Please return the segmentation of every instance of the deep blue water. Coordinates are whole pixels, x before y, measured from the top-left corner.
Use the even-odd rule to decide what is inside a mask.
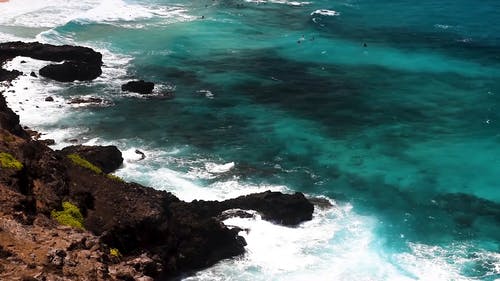
[[[92,95],[112,100],[113,106],[61,110],[61,117],[42,122],[33,108],[20,117],[40,130],[53,133],[61,144],[69,137],[119,145],[131,159],[136,148],[146,151],[149,158],[141,163],[130,160],[118,174],[126,179],[171,191],[185,199],[230,197],[233,192],[242,193],[269,188],[302,192],[335,200],[338,210],[319,210],[313,222],[295,230],[276,229],[259,221],[235,221],[256,230],[256,237],[248,236],[250,254],[237,261],[228,261],[194,276],[195,280],[406,280],[500,280],[500,113],[500,2],[496,1],[337,1],[286,2],[206,1],[117,1],[49,2],[43,7],[25,11],[13,0],[0,13],[0,40],[17,37],[53,43],[74,43],[88,45],[103,51],[106,68],[104,77],[92,83],[77,83],[69,87],[47,81],[28,81],[32,87],[58,97],[63,105],[71,96]],[[174,99],[144,99],[122,93],[119,84],[137,78],[156,82],[161,92],[174,92]],[[263,258],[262,245],[278,252],[284,264]],[[51,4],[69,19],[53,22]],[[317,237],[306,229],[323,233]],[[262,228],[269,232],[258,236]],[[288,238],[277,235],[282,230]]]

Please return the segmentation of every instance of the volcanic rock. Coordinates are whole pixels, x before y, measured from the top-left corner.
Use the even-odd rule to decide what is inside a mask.
[[[61,82],[72,82],[76,80],[85,81],[89,81],[94,79],[98,77],[102,74],[101,66],[97,64],[93,64],[85,62],[67,61],[61,64],[54,64],[48,65],[40,69],[39,74],[45,77]]]
[[[13,58],[19,56],[31,57],[31,58],[40,60],[60,62],[67,60],[84,62],[102,65],[102,56],[100,53],[96,52],[90,48],[77,46],[64,45],[58,46],[36,42],[27,43],[18,41],[19,42],[14,42],[0,43],[0,53],[2,58]]]
[[[152,82],[146,82],[143,80],[139,80],[137,81],[130,81],[127,83],[122,85],[121,87],[122,91],[126,91],[133,92],[141,94],[151,94],[154,88],[154,83]]]
[[[103,173],[109,173],[114,171],[119,168],[122,164],[123,160],[122,154],[116,146],[88,146],[78,145],[76,146],[71,146],[63,148],[61,151],[62,154],[66,155],[75,153],[102,169]]]
[[[35,42],[30,43],[18,42],[9,42],[5,43],[0,43],[0,62],[20,56],[30,57],[35,59],[58,62],[64,62],[61,64],[54,64],[43,67],[39,72],[42,76],[62,82],[69,82],[77,80],[85,81],[92,80],[101,75],[102,55],[89,48],[76,46],[71,46],[67,45],[57,46]],[[9,75],[3,69],[0,73],[0,77]]]
[[[78,98],[74,98],[69,101],[69,104],[99,104],[103,103],[103,99],[94,97],[76,97]]]

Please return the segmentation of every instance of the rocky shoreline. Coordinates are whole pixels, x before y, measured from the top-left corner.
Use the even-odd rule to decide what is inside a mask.
[[[123,159],[117,147],[73,146],[57,152],[48,147],[45,142],[34,140],[19,123],[19,118],[6,104],[4,96],[0,93],[0,220],[0,280],[170,280],[212,265],[221,260],[244,254],[246,241],[238,233],[244,230],[224,225],[221,221],[232,216],[252,216],[247,210],[257,211],[266,219],[278,224],[293,226],[311,219],[314,208],[312,203],[301,193],[289,194],[268,191],[223,201],[203,201],[183,202],[170,193],[133,183],[129,183],[109,174],[121,166]],[[57,62],[41,69],[39,75],[59,81],[92,80],[101,74],[102,55],[88,48],[71,46],[55,46],[37,43],[10,42],[0,44],[0,79],[7,83],[22,73],[15,71],[8,71],[1,68],[4,62],[18,56],[22,56]]]

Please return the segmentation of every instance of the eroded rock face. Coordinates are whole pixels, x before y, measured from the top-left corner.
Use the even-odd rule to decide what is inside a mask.
[[[114,171],[120,167],[123,163],[123,159],[121,151],[115,146],[88,146],[79,145],[75,146],[64,147],[60,152],[65,155],[76,153],[100,168],[101,168],[104,173],[109,173]]]
[[[147,82],[143,80],[139,80],[137,81],[131,81],[121,86],[122,91],[126,91],[133,92],[141,94],[151,94],[154,88],[154,83],[152,82]]]

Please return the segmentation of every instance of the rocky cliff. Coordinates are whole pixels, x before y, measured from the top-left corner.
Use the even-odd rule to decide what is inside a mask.
[[[212,265],[220,260],[244,254],[245,241],[239,234],[239,228],[229,228],[222,223],[223,219],[233,215],[245,215],[245,211],[234,211],[234,209],[253,210],[260,212],[263,218],[279,224],[292,226],[312,218],[313,206],[300,192],[292,195],[275,192],[267,192],[240,197],[224,201],[205,201],[183,202],[170,193],[157,190],[134,183],[129,183],[109,174],[121,165],[121,154],[116,147],[70,147],[56,152],[43,143],[32,139],[19,123],[19,118],[6,104],[3,93],[0,95],[0,280],[167,280]],[[74,64],[87,64],[80,70],[85,72],[89,63],[100,70],[91,69],[89,74],[76,74],[91,78],[100,73],[101,55],[88,48],[65,46],[60,47],[35,43],[14,42],[0,44],[0,64],[18,55],[53,61],[70,61]],[[0,69],[0,81],[14,79],[19,72]]]

